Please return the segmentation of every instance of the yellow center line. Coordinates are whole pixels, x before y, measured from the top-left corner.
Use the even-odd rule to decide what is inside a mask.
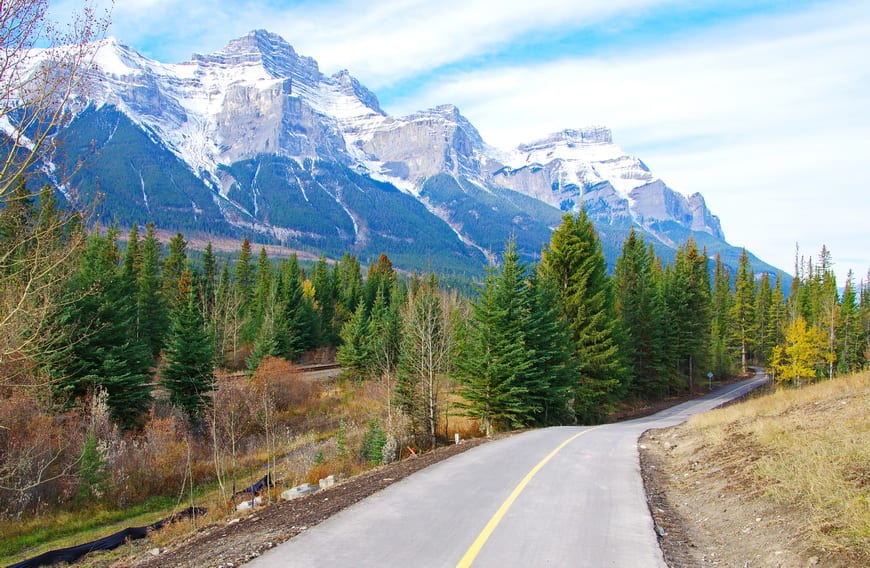
[[[456,568],[469,568],[476,558],[482,548],[512,505],[538,471],[562,449],[575,439],[595,429],[591,428],[576,434],[563,442],[537,464],[518,484],[492,517],[456,566]]]

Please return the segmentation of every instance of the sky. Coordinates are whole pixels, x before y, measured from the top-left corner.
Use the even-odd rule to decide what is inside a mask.
[[[598,125],[610,127],[615,144],[639,158],[671,187],[684,194],[702,193],[710,210],[719,217],[728,243],[745,248],[776,267],[792,273],[796,256],[817,257],[824,244],[831,252],[840,286],[851,268],[857,281],[867,278],[870,259],[870,3],[865,0],[735,0],[728,2],[705,0],[364,0],[118,0],[112,10],[109,34],[151,58],[166,62],[187,61],[193,53],[209,53],[256,28],[280,34],[298,53],[315,58],[324,74],[346,69],[377,95],[385,112],[398,116],[446,103],[456,104],[489,144],[506,150],[564,129]],[[61,22],[82,6],[82,0],[51,0],[52,13]],[[91,0],[98,7],[110,6],[110,0]]]

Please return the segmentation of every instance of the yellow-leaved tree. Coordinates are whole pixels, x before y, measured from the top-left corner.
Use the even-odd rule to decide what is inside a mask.
[[[819,375],[819,370],[826,361],[825,343],[826,339],[821,330],[815,327],[808,326],[806,320],[799,315],[786,328],[784,345],[778,345],[773,349],[770,363],[776,382],[780,384],[790,382],[796,386],[800,386],[805,382],[815,380]]]

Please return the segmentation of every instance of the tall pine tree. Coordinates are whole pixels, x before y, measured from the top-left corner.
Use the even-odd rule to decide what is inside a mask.
[[[81,258],[78,271],[70,280],[67,291],[68,301],[62,302],[56,316],[56,322],[63,333],[55,339],[55,345],[45,351],[48,367],[54,379],[54,393],[70,402],[83,400],[101,388],[105,390],[111,418],[119,426],[126,429],[141,426],[151,402],[149,367],[151,360],[148,344],[136,334],[136,304],[135,283],[120,265],[120,256],[115,242],[116,232],[111,230],[105,237],[96,230],[89,239],[87,247]]]
[[[546,392],[545,385],[529,385],[529,379],[546,380],[545,377],[529,374],[533,364],[533,353],[526,343],[526,325],[529,319],[530,305],[530,289],[526,281],[528,269],[519,262],[515,241],[511,239],[504,253],[500,271],[490,268],[479,296],[472,306],[472,317],[468,327],[467,336],[457,361],[456,378],[461,386],[459,391],[465,401],[459,405],[465,415],[479,419],[488,437],[494,429],[501,430],[524,426],[530,423],[534,414],[541,412],[540,401],[533,401],[528,397],[531,386],[537,392]]]
[[[543,251],[541,266],[558,285],[565,320],[571,330],[579,376],[574,395],[575,412],[581,421],[590,422],[602,420],[624,394],[627,387],[628,377],[620,354],[616,331],[617,321],[611,287],[606,271],[606,265],[601,245],[591,221],[584,210],[577,216],[566,214],[552,235],[549,247]]]
[[[205,323],[189,269],[186,269],[179,280],[177,294],[170,317],[170,327],[165,350],[165,361],[161,373],[161,381],[170,393],[170,402],[184,412],[193,423],[200,423],[203,411],[210,404],[210,393],[214,389],[215,379],[213,371],[214,365],[214,345]]]

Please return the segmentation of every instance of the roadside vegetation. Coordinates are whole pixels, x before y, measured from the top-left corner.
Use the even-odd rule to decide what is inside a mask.
[[[683,426],[648,434],[642,442],[644,450],[659,454],[661,463],[644,459],[648,488],[655,495],[665,493],[667,505],[653,502],[653,514],[667,512],[656,520],[667,529],[661,544],[673,567],[695,566],[704,559],[715,558],[727,565],[780,566],[816,564],[837,567],[866,566],[870,561],[870,420],[870,372],[865,371],[797,389],[780,386],[774,392],[693,417]],[[739,540],[723,544],[722,534],[740,534]],[[664,473],[650,489],[650,478],[657,470]],[[676,517],[683,526],[667,525]]]

